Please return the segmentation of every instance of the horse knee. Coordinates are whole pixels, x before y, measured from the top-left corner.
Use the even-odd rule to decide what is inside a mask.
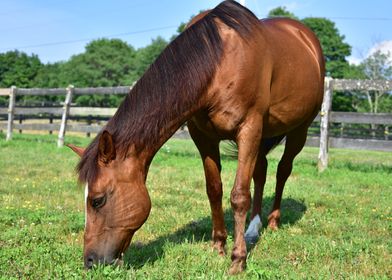
[[[234,188],[231,193],[231,204],[234,211],[242,213],[246,213],[250,208],[251,200],[251,194],[249,190],[250,189],[245,190],[237,189],[239,188]]]

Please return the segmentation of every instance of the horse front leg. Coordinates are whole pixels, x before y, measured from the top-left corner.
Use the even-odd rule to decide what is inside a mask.
[[[250,209],[251,200],[250,185],[256,161],[258,154],[262,128],[262,122],[260,117],[259,122],[253,119],[251,123],[243,125],[237,136],[238,154],[238,164],[235,181],[231,194],[231,203],[234,214],[234,220],[235,224],[234,233],[234,245],[231,258],[232,258],[232,263],[229,272],[231,274],[236,274],[244,270],[246,263],[247,250],[244,235],[247,211]]]
[[[219,147],[219,141],[209,138],[205,135],[191,122],[189,122],[188,127],[190,134],[198,149],[202,158],[205,175],[206,185],[206,190],[210,204],[212,219],[212,223],[213,227],[212,232],[212,245],[219,255],[225,255],[225,246],[227,237],[227,233],[224,221],[224,215],[222,205],[222,195],[223,195],[221,178],[220,174],[221,170]]]

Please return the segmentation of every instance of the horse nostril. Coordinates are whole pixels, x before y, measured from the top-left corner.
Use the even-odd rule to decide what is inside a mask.
[[[96,259],[96,255],[93,253],[90,254],[85,257],[85,266],[87,269],[91,269]]]

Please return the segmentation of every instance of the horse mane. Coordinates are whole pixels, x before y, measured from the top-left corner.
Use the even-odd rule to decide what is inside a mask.
[[[115,114],[109,121],[104,129],[113,135],[117,156],[125,156],[130,145],[134,145],[136,149],[153,146],[159,141],[160,129],[175,117],[185,113],[198,103],[201,95],[208,87],[220,62],[223,51],[223,44],[216,21],[217,19],[236,31],[244,40],[250,38],[252,31],[259,23],[257,18],[251,11],[234,1],[224,1],[198,21],[183,32],[165,48],[155,61],[138,81],[123,101]],[[80,182],[94,182],[98,174],[98,144],[101,133],[99,133],[86,149],[77,167]]]

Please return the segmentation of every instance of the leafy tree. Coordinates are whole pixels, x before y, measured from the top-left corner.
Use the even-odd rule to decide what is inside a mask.
[[[30,55],[30,56],[25,53],[17,51],[9,51],[0,55],[0,87],[9,87],[14,86],[27,88],[29,87],[33,87],[34,85],[33,81],[42,67],[42,64],[37,55]]]
[[[53,88],[66,87],[67,85],[65,81],[64,74],[64,67],[65,63],[63,62],[57,62],[55,63],[50,63],[43,65],[39,71],[38,72],[33,82],[34,83],[34,87],[47,88]]]
[[[43,66],[37,55],[28,55],[25,53],[21,52],[17,51],[11,51],[1,54],[0,55],[0,87],[7,88],[14,86],[21,87],[25,88],[34,87],[34,80],[40,70]],[[8,103],[8,98],[0,97],[0,105],[4,106]],[[31,99],[35,99],[35,97],[23,97],[24,100]],[[21,101],[22,97],[17,97],[17,101]]]
[[[269,11],[268,16],[269,18],[278,17],[286,17],[294,19],[299,20],[299,18],[295,16],[292,12],[288,11],[286,7],[280,7],[282,6],[275,8]]]
[[[125,42],[118,39],[100,39],[90,42],[86,47],[86,51],[83,53],[72,57],[69,62],[67,62],[63,70],[67,72],[65,76],[67,84],[72,82],[76,86],[94,87],[99,86],[114,86],[130,84],[133,82],[131,77],[134,75],[135,67],[134,58],[135,60],[135,50]]]
[[[73,56],[62,68],[63,72],[61,82],[63,86],[70,84],[79,87],[92,87],[111,86],[130,85],[134,82],[136,75],[135,57],[136,53],[134,49],[125,42],[118,39],[100,39],[90,42],[86,47],[86,51],[81,54]],[[85,106],[118,106],[122,98],[118,96],[97,95],[95,96],[78,96],[75,101],[80,105]]]

